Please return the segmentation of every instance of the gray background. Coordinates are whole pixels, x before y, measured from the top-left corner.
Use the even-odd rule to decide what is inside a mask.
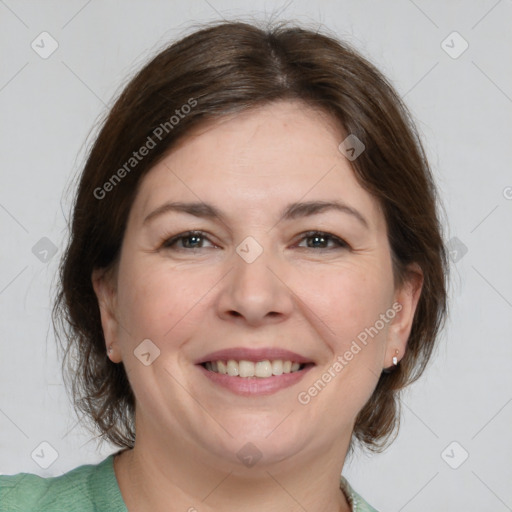
[[[192,23],[223,18],[258,19],[269,16],[297,20],[316,28],[321,23],[355,46],[390,78],[412,111],[424,139],[446,209],[446,238],[452,248],[451,316],[429,371],[404,395],[402,431],[394,444],[383,454],[370,457],[362,453],[347,463],[343,471],[355,489],[382,512],[439,510],[490,511],[512,510],[512,385],[512,295],[511,248],[512,200],[511,145],[512,79],[511,38],[512,4],[510,0],[455,1],[395,0],[386,2],[348,1],[241,2],[220,0],[168,1],[59,1],[47,2],[0,0],[1,68],[0,72],[1,146],[0,232],[2,237],[0,276],[0,473],[30,472],[45,476],[59,475],[81,464],[99,462],[116,447],[98,444],[78,423],[63,388],[50,317],[55,274],[64,243],[73,180],[84,160],[87,137],[129,75],[166,43],[187,33]],[[31,48],[32,41],[40,45],[45,30],[58,42],[58,49],[45,60]],[[49,463],[53,448],[59,456],[46,470],[30,454],[44,452]],[[50,49],[50,40],[45,38],[44,49]],[[465,40],[470,46],[460,55]]]

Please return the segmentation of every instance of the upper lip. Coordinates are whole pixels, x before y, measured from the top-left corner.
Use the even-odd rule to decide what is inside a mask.
[[[256,349],[252,348],[236,347],[212,352],[197,360],[194,364],[201,364],[212,361],[222,361],[233,360],[238,361],[243,360],[255,362],[267,360],[290,360],[290,361],[304,364],[309,363],[314,363],[311,359],[291,351],[279,348],[262,348]]]

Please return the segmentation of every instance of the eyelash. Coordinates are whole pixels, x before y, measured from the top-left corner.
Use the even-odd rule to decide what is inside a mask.
[[[200,231],[189,231],[166,239],[162,243],[162,248],[174,250],[187,250],[200,249],[203,247],[195,248],[181,248],[177,249],[172,247],[181,240],[193,237],[200,237],[204,239],[208,239],[204,232]],[[302,234],[302,238],[298,241],[302,241],[306,239],[315,237],[322,238],[328,241],[331,241],[337,244],[339,249],[349,249],[350,247],[345,241],[329,233],[318,231],[309,231]],[[318,249],[329,250],[337,249],[333,247],[329,248],[322,247]],[[318,250],[313,247],[301,247],[307,249]]]

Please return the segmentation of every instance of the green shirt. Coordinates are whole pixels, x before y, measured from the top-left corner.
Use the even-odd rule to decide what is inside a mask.
[[[123,500],[116,478],[113,465],[114,453],[98,464],[94,465],[82,465],[60,476],[44,478],[28,473],[21,473],[14,475],[0,476],[0,512],[128,512]],[[352,507],[353,512],[378,512],[372,507],[352,489],[345,478],[341,477],[340,488],[345,494]]]

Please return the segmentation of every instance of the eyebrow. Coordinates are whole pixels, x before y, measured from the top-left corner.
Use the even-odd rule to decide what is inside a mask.
[[[278,222],[306,217],[322,213],[331,210],[339,211],[351,215],[361,223],[365,228],[369,229],[369,223],[361,213],[356,209],[340,201],[310,201],[304,202],[290,203],[282,212]],[[225,216],[219,209],[212,205],[201,202],[188,202],[190,203],[169,201],[160,206],[146,216],[143,222],[144,225],[148,223],[155,218],[169,212],[175,212],[188,214],[196,217],[217,220],[225,224]]]

